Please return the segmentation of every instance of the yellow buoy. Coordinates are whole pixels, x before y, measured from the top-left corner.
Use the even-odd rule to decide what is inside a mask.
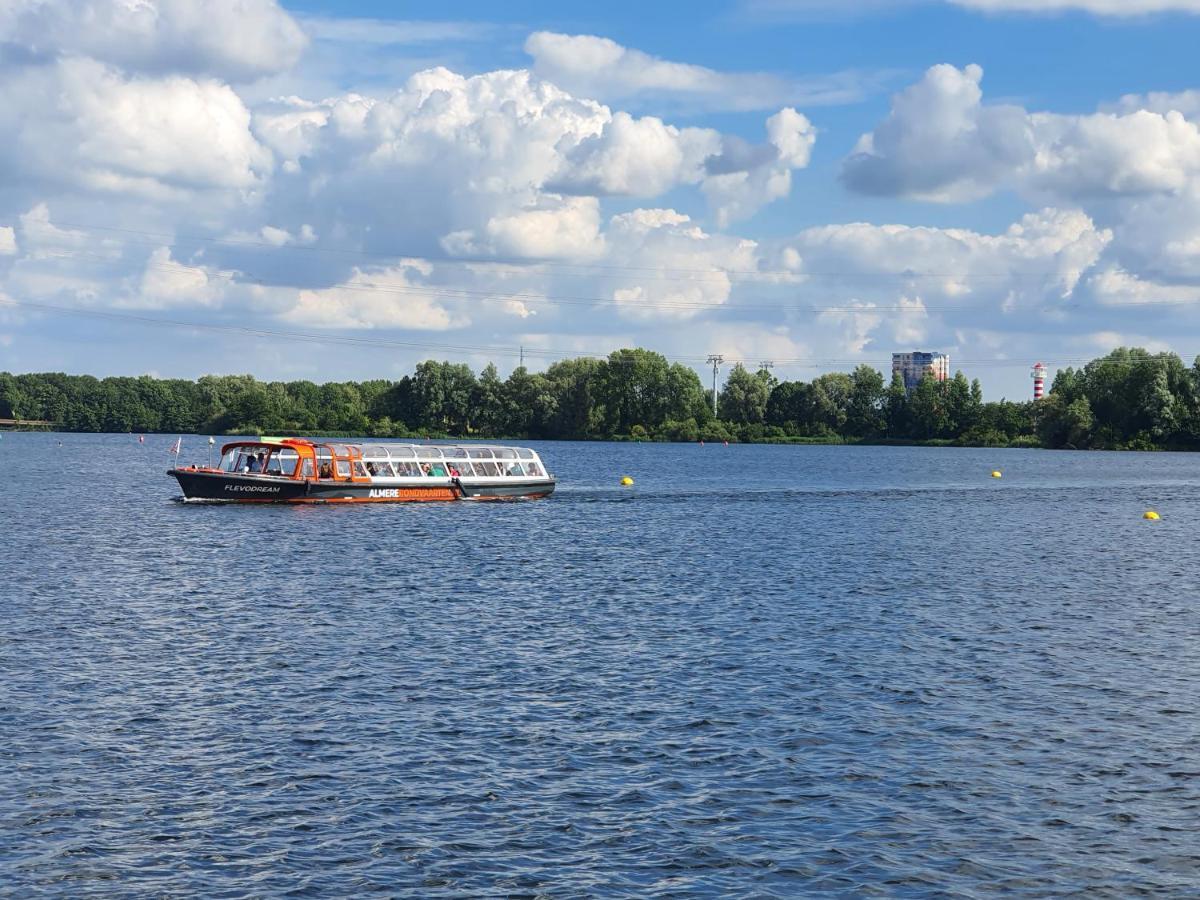
[[[620,479],[620,484],[623,486],[631,486],[634,484],[634,480],[630,476],[625,476]]]
[[[1156,512],[1152,510],[1144,512],[1143,518],[1147,520],[1160,520],[1160,515]]]
[[[993,470],[990,476],[997,479],[1002,477],[1001,471],[997,470]]]

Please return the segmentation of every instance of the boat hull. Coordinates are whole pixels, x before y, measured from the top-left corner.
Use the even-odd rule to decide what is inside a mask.
[[[313,480],[308,481],[251,474],[238,474],[188,469],[170,469],[167,474],[176,477],[187,501],[242,503],[341,503],[426,502],[466,500],[506,500],[543,498],[550,495],[556,486],[553,479],[514,479],[503,484],[460,484],[457,479],[440,480],[436,483],[396,485]]]

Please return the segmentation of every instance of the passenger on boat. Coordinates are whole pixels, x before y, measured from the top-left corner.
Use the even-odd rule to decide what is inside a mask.
[[[446,471],[441,463],[434,463],[432,466],[429,474],[434,477],[446,477]]]
[[[539,469],[536,463],[530,462],[527,466],[528,474],[531,476],[537,476],[541,474]]]
[[[422,463],[421,468],[422,474],[426,476],[431,476],[432,474],[430,464],[426,463]]]
[[[449,473],[451,477],[460,477],[460,471],[451,463],[449,466]]]
[[[251,454],[245,468],[245,472],[250,473],[258,473],[262,471],[261,453],[257,456]]]
[[[332,470],[330,462],[323,462],[319,468],[319,477],[322,479],[332,479]]]

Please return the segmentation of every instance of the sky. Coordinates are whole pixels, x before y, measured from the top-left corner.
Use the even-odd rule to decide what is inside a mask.
[[[893,351],[941,350],[992,399],[1031,396],[1031,364],[1078,365],[1123,344],[1178,352],[1189,365],[1200,351],[1200,76],[1191,61],[1200,38],[1200,0],[748,0],[602,4],[131,0],[0,0],[0,370],[198,378],[205,373],[249,373],[264,379],[398,379],[425,358],[541,370],[558,359],[646,346],[710,376],[710,354],[793,381],[866,363],[887,371]]]

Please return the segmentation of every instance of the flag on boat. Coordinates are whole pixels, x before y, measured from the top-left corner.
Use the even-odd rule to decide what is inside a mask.
[[[181,435],[171,446],[168,450],[168,452],[178,457],[181,449]]]

